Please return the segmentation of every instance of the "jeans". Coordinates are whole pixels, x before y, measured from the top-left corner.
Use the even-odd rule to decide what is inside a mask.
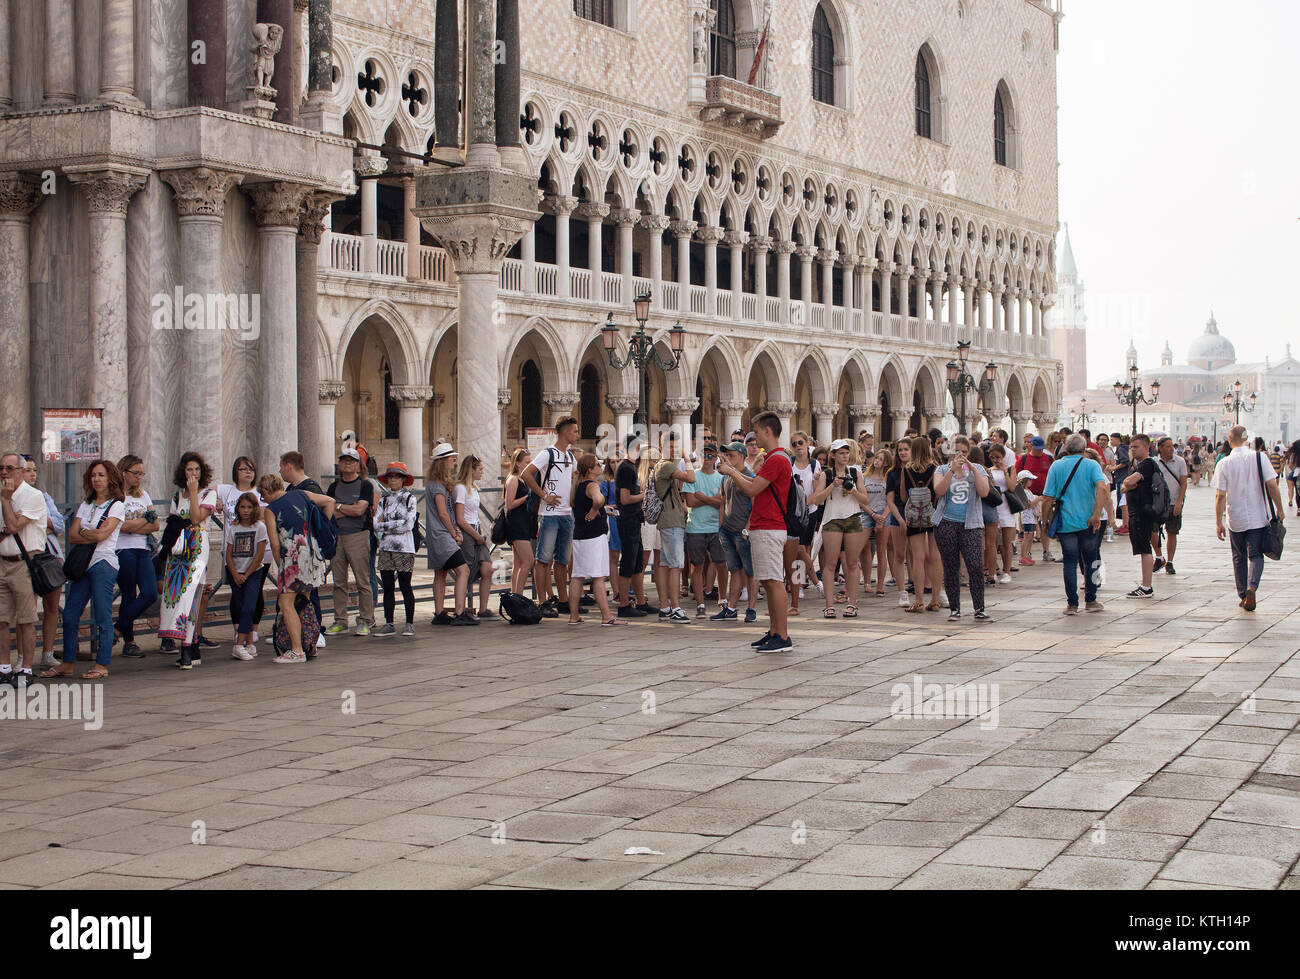
[[[1234,578],[1239,598],[1244,598],[1248,589],[1257,589],[1261,580],[1264,561],[1262,545],[1265,528],[1261,527],[1242,532],[1229,531]]]
[[[1059,533],[1057,538],[1062,554],[1064,584],[1068,605],[1077,608],[1079,604],[1077,581],[1077,576],[1080,571],[1084,574],[1085,602],[1090,603],[1096,601],[1097,589],[1097,574],[1100,564],[1100,531],[1085,530]]]
[[[573,515],[550,515],[540,517],[536,553],[536,564],[549,564],[556,562],[562,565],[569,565],[573,530]]]
[[[104,560],[93,564],[82,578],[68,583],[63,616],[63,660],[65,664],[76,664],[80,618],[88,601],[92,603],[92,639],[96,652],[96,663],[107,668],[110,662],[113,640],[112,605],[114,588],[119,572]]]
[[[150,552],[145,548],[133,548],[116,551],[119,564],[118,583],[121,594],[118,616],[116,624],[124,643],[132,643],[134,639],[134,623],[158,598],[156,574]]]
[[[236,616],[236,630],[238,634],[250,634],[259,620],[257,610],[267,569],[264,564],[252,572],[242,586],[231,582],[231,600],[232,616]]]

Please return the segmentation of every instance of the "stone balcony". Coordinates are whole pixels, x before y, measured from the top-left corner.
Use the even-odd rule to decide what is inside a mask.
[[[704,103],[700,110],[700,119],[707,123],[717,123],[763,139],[772,137],[782,125],[780,96],[749,85],[727,76],[711,76],[706,80]]]

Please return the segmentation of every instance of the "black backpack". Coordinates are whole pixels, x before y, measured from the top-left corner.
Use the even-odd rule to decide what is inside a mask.
[[[1164,521],[1173,515],[1174,502],[1167,482],[1157,467],[1156,477],[1151,481],[1150,492],[1150,504],[1145,509],[1146,516],[1155,521]],[[1164,465],[1163,460],[1158,459],[1156,463],[1158,467]]]
[[[772,494],[785,521],[788,536],[794,538],[803,536],[808,526],[809,513],[806,501],[799,478],[793,472],[792,466],[786,502],[784,508],[774,487],[770,482],[768,488]]]
[[[504,592],[500,597],[499,615],[512,624],[529,625],[539,624],[543,616],[540,607],[528,597],[518,593]]]

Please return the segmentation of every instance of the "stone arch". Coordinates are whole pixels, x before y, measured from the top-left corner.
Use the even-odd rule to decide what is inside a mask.
[[[522,345],[531,345],[531,353],[535,354],[542,376],[544,390],[548,392],[571,391],[570,385],[575,375],[564,353],[565,347],[552,323],[544,317],[534,316],[525,320],[517,327],[504,347],[504,356],[501,366],[501,388],[509,387],[511,380],[511,365]]]
[[[1005,398],[1009,405],[1010,412],[1028,414],[1032,412],[1032,403],[1029,396],[1029,389],[1023,379],[1021,371],[1015,371],[1007,376],[1005,388]]]
[[[1034,415],[1049,415],[1054,413],[1054,399],[1052,395],[1052,386],[1045,373],[1039,372],[1033,383],[1031,406]]]
[[[697,357],[696,379],[707,361],[712,363],[718,382],[718,393],[720,400],[736,400],[744,397],[745,373],[739,357],[730,341],[722,334],[715,334],[708,339]]]
[[[340,369],[345,362],[347,351],[354,336],[364,325],[374,329],[386,351],[394,374],[394,383],[409,384],[416,375],[416,365],[420,363],[414,332],[406,319],[395,305],[385,299],[372,299],[356,309],[347,322],[335,347],[333,361]]]
[[[752,381],[757,377],[761,378],[765,389],[767,401],[790,401],[793,397],[793,386],[785,371],[781,367],[785,360],[779,347],[773,341],[764,341],[749,358],[744,374],[747,385],[752,386]],[[763,406],[754,404],[751,399],[751,410],[756,409],[761,410]]]

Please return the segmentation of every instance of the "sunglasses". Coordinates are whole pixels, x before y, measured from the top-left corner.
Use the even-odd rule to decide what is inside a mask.
[[[805,446],[806,442],[801,440],[799,441],[792,442],[792,447],[796,447],[794,448]]]

